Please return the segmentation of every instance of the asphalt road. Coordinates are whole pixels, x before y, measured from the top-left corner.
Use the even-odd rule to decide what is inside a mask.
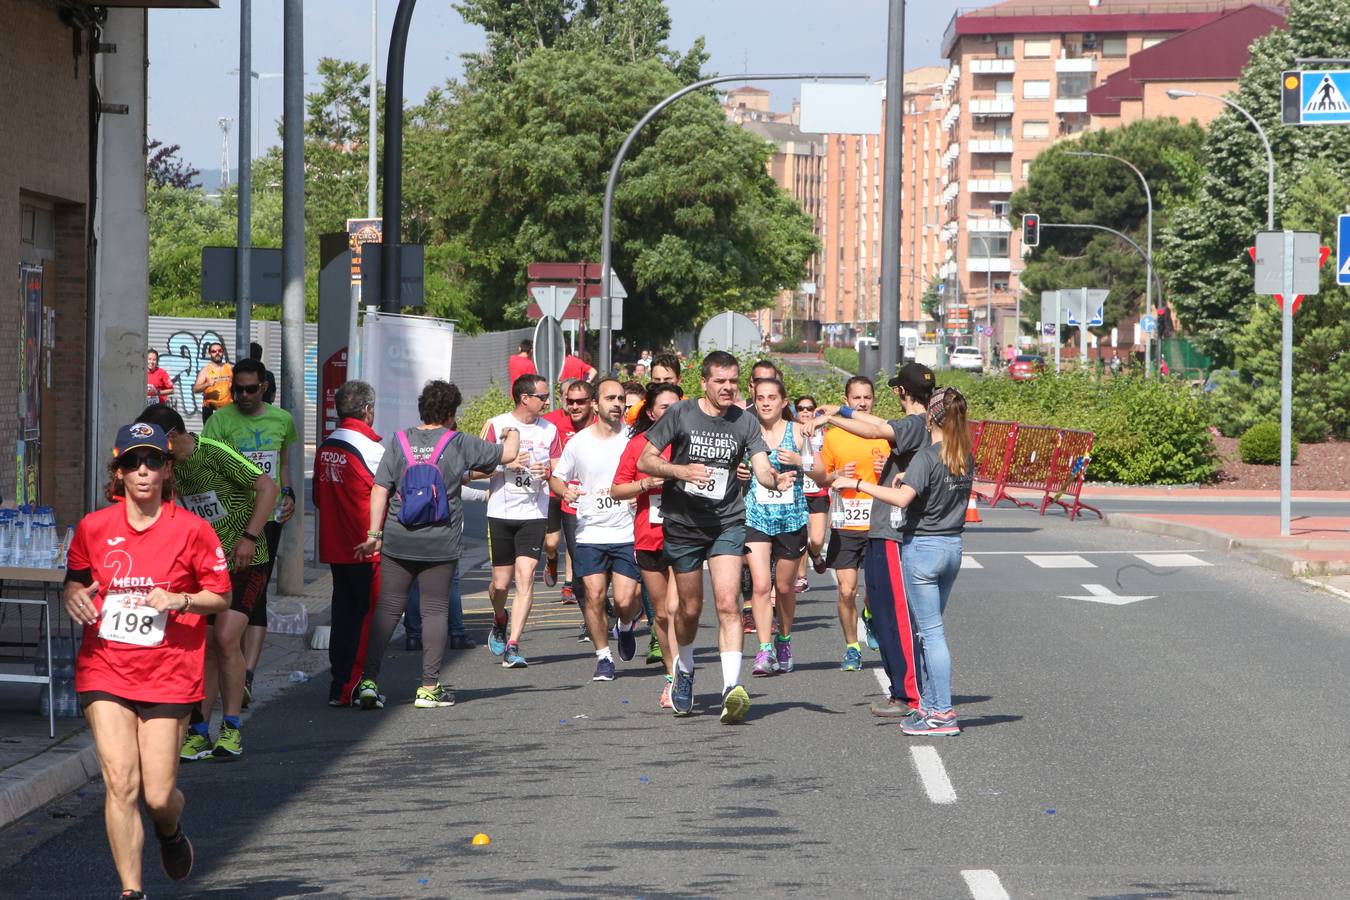
[[[1350,781],[1345,764],[1350,712],[1338,699],[1350,676],[1350,607],[1330,595],[1179,541],[1007,510],[982,511],[986,523],[968,531],[966,561],[947,615],[962,736],[913,740],[866,714],[879,693],[875,653],[861,674],[837,671],[841,649],[829,576],[815,577],[796,631],[797,672],[748,684],[755,703],[743,727],[721,727],[714,712],[719,679],[710,615],[700,637],[697,716],[679,721],[657,708],[657,669],[623,662],[615,683],[591,683],[592,650],[574,640],[577,612],[546,599],[522,647],[531,668],[505,671],[483,649],[452,654],[448,670],[460,700],[451,710],[417,711],[410,704],[417,668],[411,654],[393,650],[383,684],[394,700],[383,713],[328,709],[323,679],[297,687],[255,713],[246,725],[247,757],[236,763],[198,763],[183,770],[188,830],[199,850],[199,867],[187,885],[168,885],[149,859],[147,886],[153,898],[563,896],[568,897],[825,896],[1161,898],[1165,897],[1344,898],[1350,875],[1344,837],[1350,824]],[[99,814],[100,788],[92,786],[0,833],[0,894],[18,897],[115,897],[116,885]],[[480,830],[493,838],[488,848],[469,845]]]

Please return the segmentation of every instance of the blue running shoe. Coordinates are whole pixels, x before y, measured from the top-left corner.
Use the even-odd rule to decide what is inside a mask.
[[[635,631],[638,622],[636,618],[626,626],[620,622],[616,626],[618,650],[620,659],[627,661],[632,660],[635,654],[637,645]]]
[[[900,727],[904,734],[914,736],[952,736],[960,734],[960,726],[954,710],[946,713],[918,713],[909,717],[902,721]]]
[[[506,668],[526,668],[528,664],[524,657],[520,653],[518,643],[507,643],[504,650],[502,666]]]
[[[611,681],[615,680],[615,666],[612,658],[599,658],[597,662],[595,673],[592,678],[593,681]]]
[[[674,713],[678,717],[688,716],[692,713],[694,692],[694,674],[690,672],[685,672],[676,665],[675,676],[671,696],[671,701]]]
[[[502,656],[506,649],[507,634],[505,623],[499,625],[494,623],[489,633],[487,645],[492,654],[498,656]]]
[[[872,623],[872,618],[870,614],[865,614],[863,618],[866,640],[868,647],[875,652],[879,649],[879,645],[874,633]]]
[[[860,650],[852,647],[847,647],[840,668],[843,671],[860,671],[862,668],[862,656]]]

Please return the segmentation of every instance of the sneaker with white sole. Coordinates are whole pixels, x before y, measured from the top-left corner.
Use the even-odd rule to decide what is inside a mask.
[[[452,689],[438,683],[434,686],[429,688],[424,686],[419,687],[415,694],[414,707],[424,709],[449,707],[455,705],[455,695]]]

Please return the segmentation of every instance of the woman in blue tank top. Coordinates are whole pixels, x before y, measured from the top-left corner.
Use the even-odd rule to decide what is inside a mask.
[[[752,604],[759,645],[752,674],[761,677],[793,671],[791,632],[795,611],[794,582],[799,562],[806,552],[808,512],[801,482],[801,456],[798,448],[804,446],[801,426],[788,417],[786,389],[778,379],[759,379],[752,384],[753,410],[758,418],[764,439],[771,450],[769,460],[778,471],[796,471],[799,477],[788,491],[767,490],[753,481],[747,485],[746,508],[746,549],[753,587]],[[774,612],[778,620],[778,634],[774,634]]]

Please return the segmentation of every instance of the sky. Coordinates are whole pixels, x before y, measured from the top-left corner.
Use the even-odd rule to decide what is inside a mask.
[[[683,52],[702,35],[712,56],[706,70],[717,73],[805,71],[868,74],[879,80],[885,76],[887,0],[667,0],[673,23],[670,46]],[[220,169],[222,149],[221,117],[238,118],[237,70],[239,57],[239,0],[221,0],[219,10],[150,10],[149,15],[149,137],[182,146],[183,159],[203,171]],[[415,9],[406,56],[405,99],[419,102],[429,89],[461,74],[461,54],[483,49],[482,29],[465,24],[448,0],[422,0]],[[315,72],[321,56],[363,61],[370,58],[370,0],[309,0],[305,5],[304,55],[306,72]],[[282,104],[282,5],[281,0],[257,0],[253,4],[253,70],[260,74],[254,88],[257,149],[275,145]],[[959,4],[940,0],[923,0],[908,3],[905,68],[940,64],[941,36]],[[377,0],[379,20],[379,77],[384,81],[385,55],[397,0]],[[776,109],[788,110],[797,92],[796,83],[766,82]],[[237,145],[230,134],[230,169],[237,164]],[[990,5],[991,0],[964,0],[962,7]],[[307,75],[306,90],[316,87],[316,80]]]

